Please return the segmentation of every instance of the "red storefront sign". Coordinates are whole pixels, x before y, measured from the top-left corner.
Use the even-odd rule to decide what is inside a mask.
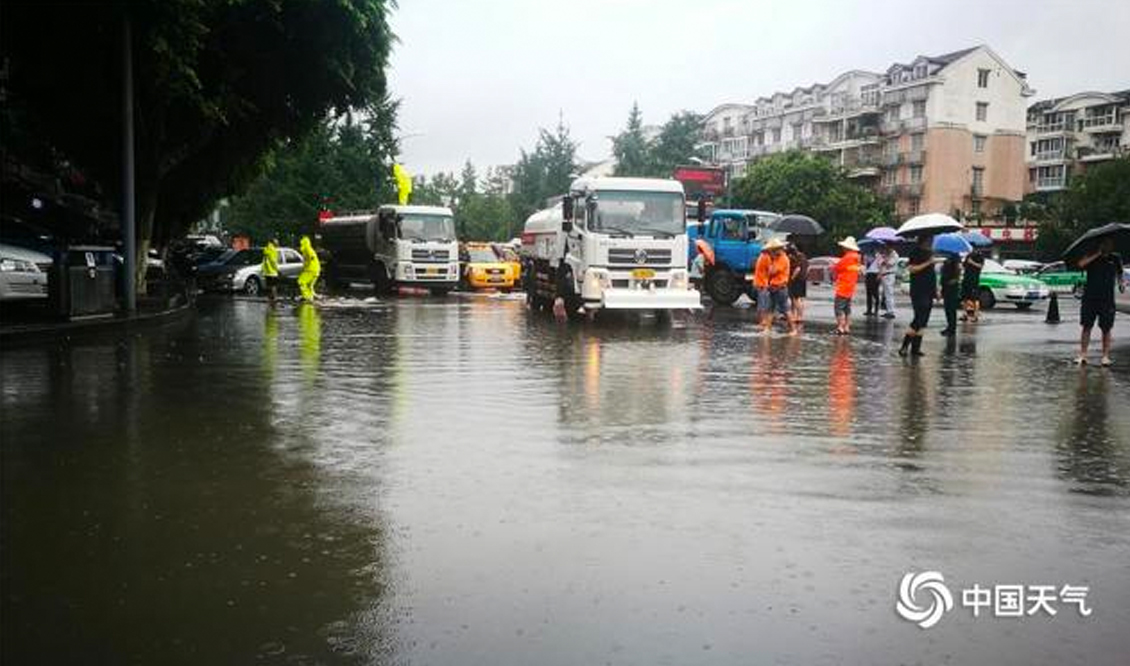
[[[680,166],[675,169],[673,178],[682,183],[689,199],[695,199],[699,194],[718,195],[725,193],[726,183],[726,177],[723,169],[716,167],[690,166]]]

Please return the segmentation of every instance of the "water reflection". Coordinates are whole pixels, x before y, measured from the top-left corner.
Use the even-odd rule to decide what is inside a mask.
[[[1112,386],[1109,372],[1103,370],[1093,371],[1088,368],[1081,368],[1073,383],[1072,409],[1065,411],[1065,419],[1058,432],[1058,470],[1062,477],[1073,481],[1072,491],[1091,494],[1106,494],[1125,491],[1128,483],[1127,471],[1130,467],[1130,440],[1123,431],[1120,437],[1112,428],[1109,404]]]
[[[857,382],[851,342],[843,337],[836,337],[833,342],[832,357],[829,364],[828,389],[828,400],[832,426],[831,431],[836,436],[845,437],[850,435],[855,406],[855,397]]]

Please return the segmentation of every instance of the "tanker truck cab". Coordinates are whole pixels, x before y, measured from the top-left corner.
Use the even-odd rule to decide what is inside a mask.
[[[528,218],[522,244],[525,284],[529,301],[536,307],[545,307],[561,296],[570,315],[582,308],[590,312],[600,310],[669,310],[701,307],[699,293],[689,286],[684,192],[678,180],[606,177],[577,178],[560,202]]]
[[[446,207],[384,205],[374,214],[345,216],[326,220],[322,227],[323,244],[331,251],[331,274],[338,280],[366,278],[372,281],[378,292],[387,293],[399,287],[425,288],[436,294],[444,294],[456,287],[459,279],[458,244],[452,211]]]

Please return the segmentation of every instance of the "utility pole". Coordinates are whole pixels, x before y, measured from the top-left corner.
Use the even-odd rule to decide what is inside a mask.
[[[136,311],[136,283],[137,275],[135,203],[134,157],[133,99],[132,42],[130,18],[127,9],[123,12],[122,35],[122,50],[123,54],[122,69],[122,185],[121,230],[123,237],[123,245],[125,274],[125,307],[127,315],[133,315]]]

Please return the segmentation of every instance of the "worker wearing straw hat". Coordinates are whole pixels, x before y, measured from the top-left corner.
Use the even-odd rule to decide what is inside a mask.
[[[837,326],[834,334],[847,336],[850,332],[850,322],[851,304],[859,277],[864,268],[860,260],[860,250],[853,236],[849,236],[838,243],[844,252],[841,258],[832,268],[832,273],[835,282],[834,295],[834,312]]]
[[[788,319],[790,331],[796,333],[795,323],[789,315],[788,293],[787,289],[790,277],[790,262],[788,257],[783,251],[786,245],[778,238],[773,238],[766,243],[755,264],[754,277],[754,285],[757,290],[760,324],[767,333],[771,329],[775,311]]]

